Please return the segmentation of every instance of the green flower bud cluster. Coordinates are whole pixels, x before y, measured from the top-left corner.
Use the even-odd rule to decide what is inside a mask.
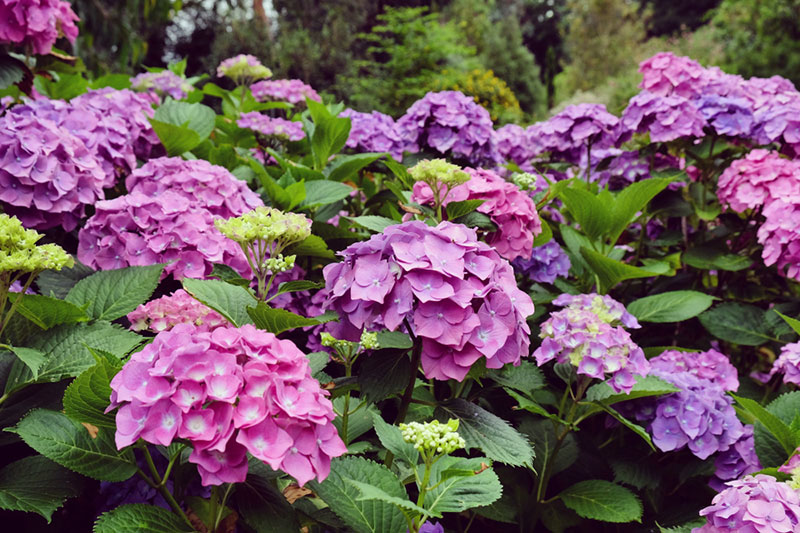
[[[340,353],[347,352],[351,353],[355,351],[360,344],[363,349],[378,349],[379,347],[376,332],[367,332],[363,332],[359,343],[334,338],[330,333],[324,332],[320,335],[322,346],[331,347]]]
[[[445,425],[436,420],[425,423],[413,422],[399,425],[404,440],[414,445],[417,450],[424,455],[441,454],[448,454],[466,446],[464,439],[456,432],[460,422],[456,419],[450,419]]]
[[[251,82],[263,79],[270,78],[273,74],[271,70],[263,65],[259,64],[252,64],[245,56],[241,56],[237,62],[220,68],[219,73],[231,79],[237,83],[245,81]]]
[[[529,173],[514,173],[512,176],[512,182],[516,185],[522,190],[525,191],[533,189],[537,181],[537,177]]]
[[[0,272],[37,272],[45,270],[60,270],[64,267],[71,267],[74,263],[74,259],[56,244],[35,245],[41,236],[38,232],[24,228],[18,219],[4,214],[0,214]]]
[[[421,161],[407,171],[415,181],[422,181],[430,185],[432,189],[436,190],[437,183],[441,183],[447,186],[448,190],[458,185],[465,183],[470,179],[470,175],[462,170],[459,166],[450,163],[443,159],[426,160]]]
[[[215,225],[223,235],[238,243],[245,245],[257,240],[261,240],[278,245],[281,249],[291,244],[303,241],[311,235],[311,221],[302,214],[286,213],[270,207],[259,207],[241,216],[229,219],[215,219]]]
[[[379,347],[377,332],[370,332],[364,331],[361,336],[360,343],[363,349],[367,349],[371,350],[380,348]]]
[[[296,255],[292,255],[284,257],[282,254],[278,254],[277,257],[267,259],[264,261],[263,268],[273,274],[277,274],[291,270],[295,265]]]

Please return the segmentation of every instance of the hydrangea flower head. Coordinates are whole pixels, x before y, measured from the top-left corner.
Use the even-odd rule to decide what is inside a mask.
[[[459,424],[459,419],[451,419],[446,423],[442,423],[437,420],[424,423],[414,422],[399,425],[404,441],[412,444],[422,454],[429,457],[434,455],[449,454],[466,446],[464,439],[457,432]]]
[[[292,121],[281,118],[271,117],[256,111],[243,113],[237,121],[237,125],[241,128],[250,129],[258,133],[267,137],[276,137],[286,139],[290,141],[298,141],[303,139],[306,135],[301,122]]]
[[[397,330],[402,327],[422,342],[422,368],[427,378],[463,380],[474,362],[483,357],[488,368],[499,368],[508,363],[516,363],[528,353],[530,331],[525,319],[534,311],[530,296],[517,288],[512,268],[495,250],[478,240],[475,231],[446,221],[433,228],[420,221],[410,221],[387,228],[367,241],[356,243],[339,253],[345,260],[325,267],[324,272],[328,294],[325,308],[337,311],[341,318],[330,330],[336,338],[358,341],[364,328]]]
[[[711,94],[700,97],[694,102],[700,113],[707,121],[709,125],[719,135],[725,135],[735,137],[749,137],[754,127],[754,118],[751,105],[747,100],[740,98],[719,96]]]
[[[405,147],[405,143],[397,131],[394,119],[388,115],[375,111],[368,113],[363,113],[350,109],[345,109],[339,116],[351,119],[351,127],[346,146],[367,152],[388,152],[396,161],[401,161]]]
[[[631,328],[640,327],[635,318],[626,311],[623,305],[610,297],[593,294],[570,295],[564,294],[552,301],[557,306],[567,306],[563,310],[551,313],[550,317],[541,326],[540,337],[544,340],[534,353],[538,366],[542,365],[553,359],[562,364],[570,364],[578,368],[576,373],[603,380],[609,374],[608,384],[617,392],[630,392],[635,382],[634,375],[646,376],[651,368],[640,347],[633,342],[629,334],[621,325]]]
[[[218,219],[216,223],[217,228],[228,238],[240,244],[247,244],[255,240],[262,240],[274,247],[284,248],[294,243],[301,242],[311,235],[311,221],[304,215],[292,213],[286,213],[270,207],[259,207],[238,217],[226,220]]]
[[[473,165],[486,166],[498,163],[502,160],[496,150],[493,125],[488,111],[471,98],[458,91],[428,92],[425,97],[415,102],[396,123],[397,130],[410,152],[415,153],[424,148],[430,148],[442,154],[450,154],[455,158],[463,159]]]
[[[775,142],[780,143],[788,147],[790,153],[796,157],[800,157],[800,93],[795,90],[792,94],[778,94],[766,104],[755,112],[755,126],[753,134],[754,139],[760,144],[767,144]]]
[[[91,205],[103,198],[103,187],[106,177],[97,159],[80,138],[51,120],[15,112],[16,106],[0,117],[0,200],[6,213],[17,216],[27,228],[46,229],[61,225],[67,231],[71,231],[84,216],[86,205]]]
[[[78,34],[78,28],[75,24],[79,19],[72,9],[69,2],[62,0],[0,0],[0,44],[14,44],[30,47],[34,54],[48,54],[58,38],[63,35],[73,44]]]
[[[526,172],[532,172],[531,160],[537,155],[543,151],[537,137],[529,134],[529,131],[516,124],[507,124],[496,130],[495,135],[496,145],[498,153],[504,160],[513,162]]]
[[[633,133],[640,133],[649,132],[651,141],[656,142],[667,142],[683,137],[704,137],[703,128],[707,125],[707,121],[692,102],[677,95],[663,96],[646,91],[642,91],[630,100],[620,119],[618,145],[630,139]]]
[[[753,209],[769,203],[776,198],[800,202],[800,162],[785,158],[774,152],[761,149],[755,149],[746,154],[744,158],[733,161],[729,167],[725,169],[718,180],[717,193],[721,203],[740,213],[748,209]]]
[[[639,72],[643,74],[643,79],[639,87],[654,94],[665,96],[675,94],[684,98],[692,98],[699,95],[702,91],[706,77],[706,69],[696,61],[684,56],[677,56],[670,52],[661,52],[640,63]]]
[[[673,350],[667,350],[650,360],[653,369],[658,369],[667,373],[673,373],[686,372],[716,384],[726,391],[736,391],[739,386],[738,373],[736,367],[731,364],[728,357],[714,349],[702,352],[689,352]]]
[[[557,277],[568,277],[571,264],[568,256],[555,240],[551,240],[543,245],[532,248],[531,258],[525,259],[519,257],[513,260],[512,265],[516,270],[532,280],[541,283],[553,283]]]
[[[407,170],[415,181],[427,184],[431,187],[437,187],[439,183],[443,184],[446,188],[450,189],[466,182],[470,179],[470,175],[458,166],[448,162],[443,159],[438,159],[428,160],[426,158]]]
[[[178,324],[170,330],[161,332],[141,351],[134,354],[112,381],[111,409],[118,407],[117,416],[116,446],[121,450],[141,439],[151,443],[167,446],[178,438],[188,441],[193,449],[188,461],[197,465],[204,486],[244,481],[247,473],[247,452],[276,470],[280,469],[293,476],[302,485],[314,477],[322,481],[329,474],[331,458],[344,454],[346,449],[332,423],[335,416],[327,394],[312,377],[307,358],[293,343],[247,325],[240,328],[222,326],[210,331],[188,324]]]
[[[247,54],[240,54],[224,60],[217,66],[217,77],[227,77],[238,83],[252,82],[272,76],[272,71],[268,68],[262,65],[259,60],[255,56]]]
[[[792,383],[796,385],[800,385],[800,342],[795,342],[783,346],[780,354],[773,364],[771,371],[768,375],[768,379],[777,374],[783,374],[783,383]]]
[[[251,85],[250,89],[255,99],[260,102],[269,101],[281,101],[296,104],[304,103],[307,98],[321,103],[321,99],[317,92],[310,86],[298,79],[279,79],[277,80],[265,80],[257,82]]]
[[[744,475],[760,471],[762,467],[755,450],[753,425],[745,425],[743,435],[726,451],[719,453],[715,460],[715,477],[710,480],[709,485],[719,492],[725,489],[725,482],[738,479]]]
[[[757,241],[763,245],[762,256],[765,265],[769,266],[776,264],[780,274],[792,279],[800,280],[800,202],[777,198],[766,204],[762,212],[765,220],[757,231]]]
[[[180,76],[169,70],[166,69],[158,72],[143,72],[131,79],[131,85],[134,90],[141,91],[148,91],[152,90],[162,97],[169,96],[176,100],[184,99],[194,88]]]
[[[217,327],[230,325],[228,321],[218,313],[195,299],[183,289],[179,289],[170,295],[166,295],[143,304],[126,316],[131,324],[130,329],[134,331],[148,330],[154,333],[169,330],[179,324],[193,324],[198,331],[212,330]]]
[[[580,160],[582,154],[587,150],[590,144],[592,149],[612,147],[616,141],[619,119],[608,112],[602,104],[586,104],[571,105],[546,121],[538,123],[531,127],[529,134],[537,138],[539,146],[539,151],[547,151],[557,158],[576,163]]]
[[[34,273],[46,270],[60,270],[64,267],[72,267],[74,263],[73,259],[60,246],[53,244],[36,245],[42,235],[32,229],[25,229],[20,221],[15,217],[0,213],[0,272]]]
[[[707,518],[707,523],[702,527],[693,529],[692,533],[762,533],[795,532],[800,522],[800,495],[787,484],[778,481],[772,476],[760,474],[728,482],[727,488],[715,496],[710,506],[701,510],[699,514]]]

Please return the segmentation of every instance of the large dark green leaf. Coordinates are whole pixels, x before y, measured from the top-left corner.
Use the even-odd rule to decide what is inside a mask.
[[[679,322],[695,317],[710,307],[714,301],[714,297],[697,291],[681,290],[662,293],[638,299],[627,305],[627,310],[640,321],[661,323],[666,322]]]
[[[749,346],[757,346],[772,340],[776,340],[771,333],[765,311],[755,306],[737,303],[725,302],[699,315],[700,323],[713,335],[722,340],[737,344]]]
[[[604,480],[587,480],[575,484],[561,492],[559,496],[566,506],[573,510],[582,517],[602,521],[616,523],[623,523],[641,520],[643,508],[641,502],[634,493],[626,488]]]
[[[60,507],[66,499],[78,496],[81,492],[84,484],[83,478],[40,455],[35,455],[21,459],[6,466],[0,472],[0,508],[7,510],[34,512],[38,513],[49,522],[54,511]]]
[[[66,300],[78,306],[88,305],[87,311],[94,319],[111,321],[126,315],[148,300],[158,285],[164,266],[158,264],[150,266],[136,266],[113,270],[100,271],[77,282],[67,295]]]

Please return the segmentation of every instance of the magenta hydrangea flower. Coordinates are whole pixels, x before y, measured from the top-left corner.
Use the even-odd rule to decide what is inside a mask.
[[[553,283],[557,277],[567,277],[571,266],[569,258],[563,250],[555,240],[551,240],[541,246],[533,247],[530,259],[517,258],[513,260],[512,265],[516,270],[532,280],[541,283]]]
[[[214,263],[224,263],[246,277],[251,275],[247,261],[239,245],[223,236],[214,225],[215,216],[209,210],[197,205],[197,201],[177,190],[169,189],[152,196],[135,189],[129,194],[112,199],[95,203],[96,212],[79,232],[78,259],[86,265],[103,270],[166,263],[164,276],[170,273],[178,280],[184,277],[204,278],[212,272]]]
[[[780,274],[792,279],[800,280],[800,203],[796,199],[788,201],[777,198],[766,204],[762,212],[765,220],[757,231],[758,242],[763,245],[762,256],[765,265],[769,266],[776,264]]]
[[[178,324],[170,330],[161,332],[142,350],[134,354],[112,381],[111,409],[119,407],[116,417],[117,429],[115,437],[118,450],[131,445],[139,439],[165,446],[178,439],[186,441],[194,448],[188,461],[197,465],[204,486],[244,481],[247,473],[247,452],[276,470],[280,469],[292,476],[302,485],[315,477],[321,481],[329,475],[331,458],[344,454],[346,449],[332,422],[335,416],[328,395],[312,377],[307,358],[293,343],[248,325],[238,328],[222,326],[210,331],[188,324]]]
[[[629,333],[622,327],[638,328],[639,324],[623,305],[607,295],[587,294],[575,295],[563,294],[552,302],[558,306],[565,306],[565,309],[551,313],[550,317],[541,324],[540,336],[543,340],[539,348],[534,351],[537,365],[541,366],[554,359],[561,364],[570,364],[577,367],[577,373],[602,380],[609,374],[607,382],[615,391],[629,393],[636,381],[634,375],[644,376],[648,374],[650,366],[641,349],[631,338]]]
[[[72,9],[69,2],[61,0],[0,0],[0,44],[14,44],[30,47],[34,54],[48,54],[59,36],[64,36],[73,44],[78,34],[78,28],[76,23],[79,19]]]
[[[285,119],[270,117],[259,112],[255,111],[253,112],[243,113],[237,121],[237,125],[241,128],[250,129],[264,136],[274,136],[286,138],[291,141],[298,141],[303,139],[306,135],[301,122],[290,121]]]
[[[0,200],[6,213],[18,217],[27,228],[46,229],[61,225],[66,231],[71,231],[85,215],[85,206],[90,205],[103,198],[103,186],[106,177],[97,159],[80,138],[51,120],[15,112],[16,106],[0,117]]]
[[[707,76],[705,68],[697,62],[687,57],[677,56],[670,52],[661,52],[640,63],[639,72],[643,74],[643,79],[639,87],[654,94],[669,96],[673,94],[686,98],[692,98],[699,95],[701,91]]]
[[[630,99],[629,103],[623,113],[619,123],[619,134],[618,145],[630,139],[634,133],[640,133],[649,132],[651,141],[656,142],[667,142],[683,137],[704,137],[703,129],[707,124],[706,120],[691,101],[676,95],[662,96],[647,91],[643,91]]]
[[[546,121],[535,124],[530,127],[528,134],[537,139],[539,146],[539,154],[543,151],[549,152],[557,159],[577,163],[591,144],[592,150],[612,147],[616,141],[619,119],[607,111],[604,105],[584,103],[568,106],[562,111]]]
[[[351,119],[351,128],[346,145],[359,151],[370,152],[388,152],[396,161],[402,161],[405,143],[397,131],[395,121],[388,115],[375,111],[368,113],[363,113],[350,109],[345,109],[339,116]]]
[[[195,299],[183,289],[179,289],[170,295],[166,295],[143,304],[126,316],[131,324],[130,329],[134,331],[148,330],[154,333],[170,330],[179,324],[193,324],[197,330],[209,331],[221,326],[227,326],[231,324],[218,313]]]
[[[146,195],[155,197],[168,190],[178,192],[190,200],[193,208],[205,209],[215,216],[225,218],[240,216],[247,212],[264,205],[260,197],[247,186],[246,182],[238,179],[223,167],[212,164],[204,160],[185,160],[179,157],[162,157],[149,161],[126,178],[126,186],[129,192],[139,191]]]
[[[471,177],[467,182],[456,186],[448,193],[444,202],[445,206],[451,202],[476,199],[481,199],[485,202],[478,207],[477,211],[487,214],[499,229],[488,234],[486,241],[495,248],[502,257],[512,260],[518,257],[529,258],[532,250],[534,237],[542,231],[541,223],[533,200],[515,185],[506,181],[497,174],[490,170],[466,168]],[[411,201],[421,204],[434,204],[433,192],[427,183],[419,181],[414,184]]]
[[[121,118],[125,125],[125,131],[128,141],[132,146],[135,156],[144,160],[162,154],[164,150],[158,137],[147,118],[154,115],[153,105],[160,102],[154,93],[137,93],[128,89],[118,90],[108,87],[95,90],[91,90],[71,100],[72,104],[93,110],[103,115],[112,115]]]
[[[761,474],[727,482],[727,488],[715,496],[710,506],[701,510],[699,514],[707,518],[707,522],[703,527],[693,529],[691,533],[787,533],[796,531],[800,520],[800,495],[787,484],[778,481],[772,476]]]
[[[326,266],[324,272],[328,294],[324,307],[340,314],[340,322],[331,327],[334,337],[354,341],[359,340],[363,329],[406,329],[422,341],[422,367],[426,378],[463,380],[474,362],[483,357],[487,368],[499,368],[508,363],[519,364],[520,357],[528,354],[530,330],[525,319],[535,311],[531,298],[517,287],[512,268],[495,250],[478,240],[474,230],[445,221],[432,228],[421,221],[411,221],[390,227],[365,242],[355,243],[340,253],[344,261]]]
[[[714,349],[702,352],[689,352],[673,350],[667,350],[650,360],[653,369],[657,368],[666,373],[674,373],[687,372],[697,377],[711,382],[719,386],[726,391],[736,391],[739,386],[737,368],[731,364],[727,356]]]
[[[276,80],[265,80],[257,82],[251,85],[250,89],[255,99],[260,102],[269,101],[281,101],[296,104],[305,103],[306,98],[319,102],[321,102],[321,98],[315,90],[301,80],[297,79],[280,79]]]
[[[761,149],[755,149],[746,154],[744,158],[735,161],[723,171],[718,181],[717,192],[720,202],[739,213],[762,206],[777,198],[792,199],[800,203],[800,162],[784,158],[776,153]]]
[[[751,474],[759,471],[763,468],[756,453],[754,443],[754,426],[745,424],[743,435],[727,450],[718,454],[715,460],[715,474],[708,484],[718,492],[725,490],[725,482],[738,479],[744,475]]]
[[[428,92],[422,99],[415,102],[397,122],[397,130],[406,145],[406,150],[415,153],[425,148],[430,148],[442,154],[449,153],[455,158],[464,159],[475,166],[492,166],[503,161],[496,151],[493,125],[488,111],[471,98],[458,91]]]
[[[767,381],[776,374],[783,374],[782,379],[784,383],[792,383],[796,385],[800,385],[800,342],[794,342],[786,345],[782,347],[780,355],[775,361],[765,381]]]
[[[157,72],[144,72],[139,74],[131,79],[131,85],[134,90],[143,91],[154,91],[162,96],[169,96],[176,100],[184,99],[193,88],[182,77],[167,69]]]

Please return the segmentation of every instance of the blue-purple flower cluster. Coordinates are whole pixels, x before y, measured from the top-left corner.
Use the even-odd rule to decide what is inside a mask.
[[[512,265],[516,271],[536,282],[543,283],[553,283],[557,277],[567,277],[571,266],[570,259],[556,241],[552,240],[541,246],[534,247],[530,258],[526,259],[519,257],[512,261]]]
[[[346,109],[339,116],[351,119],[351,127],[346,145],[364,152],[388,152],[397,162],[402,160],[405,143],[397,130],[395,121],[388,115],[375,111],[368,113],[359,112],[352,109]]]

